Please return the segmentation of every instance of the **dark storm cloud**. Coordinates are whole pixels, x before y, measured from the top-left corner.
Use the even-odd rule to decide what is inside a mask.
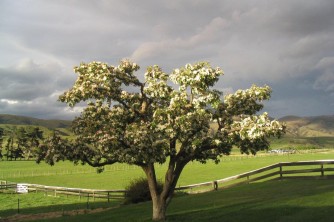
[[[146,66],[158,63],[167,71],[190,62],[208,60],[215,66],[221,66],[226,74],[216,87],[230,91],[248,87],[253,83],[260,85],[267,84],[272,86],[274,91],[272,101],[268,103],[268,109],[278,117],[289,114],[302,115],[310,115],[333,114],[334,88],[334,1],[329,0],[239,1],[205,1],[195,0],[173,1],[160,1],[146,0],[138,2],[127,0],[100,0],[96,1],[80,0],[60,0],[56,1],[46,0],[36,0],[16,1],[2,0],[0,6],[0,113],[25,113],[42,118],[65,117],[72,118],[80,109],[70,111],[63,105],[56,101],[59,94],[71,87],[75,78],[71,68],[83,61],[101,60],[116,65],[121,58],[130,58],[141,65],[143,74]]]
[[[48,64],[40,65],[36,64],[31,60],[24,60],[15,66],[16,67],[2,68],[0,70],[1,75],[0,90],[0,94],[3,100],[4,99],[19,101],[27,101],[42,97],[47,96],[53,93],[57,90],[62,88],[62,84],[59,84],[61,76],[61,68],[56,64]]]

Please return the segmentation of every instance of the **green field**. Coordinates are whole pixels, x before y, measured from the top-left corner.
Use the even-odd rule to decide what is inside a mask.
[[[276,181],[256,183],[247,186],[243,186],[197,195],[184,195],[174,199],[168,211],[170,221],[188,221],[202,221],[211,218],[219,217],[230,218],[234,215],[237,221],[243,219],[237,211],[246,209],[245,215],[256,220],[260,211],[268,208],[269,214],[264,216],[264,218],[281,215],[285,210],[295,218],[296,214],[291,211],[303,211],[310,210],[304,205],[298,206],[298,202],[304,200],[306,205],[310,204],[311,209],[324,211],[334,206],[333,196],[326,196],[333,191],[333,181],[326,180],[288,182]],[[24,183],[33,183],[47,185],[81,188],[108,189],[123,189],[133,179],[144,175],[140,168],[122,164],[117,164],[106,167],[105,172],[97,174],[92,167],[79,165],[75,166],[69,162],[60,162],[53,166],[49,166],[44,163],[38,164],[32,161],[0,161],[0,180]],[[334,151],[329,149],[319,149],[321,150],[300,151],[295,154],[269,154],[262,152],[255,156],[240,155],[235,151],[229,156],[223,157],[218,165],[210,162],[204,165],[196,162],[190,163],[185,169],[181,176],[178,186],[216,180],[253,170],[276,163],[307,160],[317,160],[334,159]],[[20,198],[20,214],[26,214],[59,211],[66,215],[67,210],[107,208],[119,206],[120,202],[94,201],[76,197],[52,197],[46,196],[42,193],[31,193],[27,195],[9,194],[0,194],[0,217],[17,214],[17,203]],[[150,203],[124,206],[102,213],[98,216],[106,220],[125,221],[149,221],[151,213],[151,207]],[[301,184],[306,187],[302,190],[307,191],[307,186],[312,187],[312,195],[295,192]],[[166,168],[166,165],[157,165],[158,176],[162,178]],[[323,203],[306,203],[313,200],[313,198],[325,198]],[[76,221],[84,221],[81,216],[71,217],[67,216],[66,221],[70,218]],[[88,214],[85,217],[89,222],[96,216]],[[282,188],[287,190],[285,195],[281,196]],[[273,197],[277,199],[274,203],[269,204]],[[309,219],[301,216],[301,220]],[[290,188],[292,193],[288,194]],[[321,189],[321,193],[316,192]],[[301,195],[296,198],[296,194]],[[196,218],[191,216],[196,214]]]
[[[169,221],[298,221],[333,221],[332,210],[334,206],[334,185],[333,180],[299,180],[265,181],[257,182],[200,194],[192,195],[177,193],[168,209],[167,216]],[[333,117],[304,118],[290,117],[284,119],[288,126],[288,133],[280,139],[272,139],[270,149],[291,149],[296,150],[296,154],[269,154],[263,151],[254,156],[240,155],[239,150],[233,150],[231,156],[224,156],[218,166],[210,161],[204,165],[196,162],[188,164],[182,174],[177,186],[181,186],[198,183],[217,180],[280,162],[285,162],[309,160],[323,160],[334,159]],[[61,196],[56,197],[50,194],[41,193],[17,194],[6,190],[4,194],[0,192],[0,221],[11,216],[11,221],[18,221],[23,215],[33,219],[33,214],[60,214],[60,218],[48,219],[48,221],[146,221],[150,221],[152,209],[151,202],[129,205],[122,205],[122,202],[113,200],[109,203],[105,200],[91,199],[85,197]],[[30,183],[77,188],[106,189],[124,189],[133,178],[143,177],[144,173],[139,167],[122,164],[116,164],[106,167],[103,173],[97,174],[95,169],[88,166],[79,165],[75,166],[69,162],[61,162],[53,166],[42,163],[38,165],[33,161],[0,161],[0,179],[20,183]],[[22,127],[26,129],[37,126],[44,131],[44,137],[51,136],[56,129],[63,137],[72,138],[73,135],[69,129],[70,121],[39,120],[31,118],[6,115],[0,115],[0,127],[6,131],[3,143],[4,148],[8,137],[8,133],[14,128]],[[158,178],[162,179],[166,170],[166,165],[156,165]],[[103,209],[103,212],[91,214],[89,213]]]
[[[334,184],[332,180],[284,180],[282,181],[271,181],[242,185],[228,189],[193,195],[176,196],[169,207],[167,213],[168,221],[275,221],[332,221],[332,210],[334,206]],[[93,214],[89,214],[89,210],[80,215],[69,216],[71,210],[81,207],[85,209],[85,203],[73,204],[66,198],[44,197],[40,195],[32,194],[20,196],[22,205],[27,205],[20,213],[25,214],[49,211],[54,210],[60,211],[59,218],[49,219],[46,221],[76,221],[80,222],[99,221],[150,221],[151,215],[151,203],[149,202],[139,204],[125,205],[116,208],[114,203],[89,203],[89,209],[104,208],[105,211]],[[15,210],[18,195],[6,196],[6,202],[13,200],[12,209],[3,211],[3,217],[9,214],[16,214]],[[13,219],[14,221],[18,219],[20,215],[16,215]],[[3,195],[0,195],[2,203],[4,200]],[[34,203],[29,207],[29,201]],[[43,204],[37,207],[36,203]]]
[[[82,188],[103,189],[124,189],[131,179],[144,176],[143,172],[139,167],[122,164],[116,164],[106,167],[105,172],[97,174],[94,168],[87,166],[78,165],[74,166],[71,162],[59,162],[54,166],[50,166],[44,163],[39,165],[32,161],[0,161],[0,180],[7,180],[13,182],[29,183],[58,186]],[[178,186],[182,186],[197,183],[216,180],[224,178],[280,162],[286,162],[308,160],[313,160],[334,159],[334,153],[330,150],[319,150],[323,152],[303,153],[280,155],[260,153],[255,156],[249,155],[240,155],[234,154],[222,158],[220,163],[216,164],[212,162],[205,164],[194,162],[189,163],[185,168],[179,180]],[[156,170],[158,175],[162,180],[167,165],[157,165]]]
[[[282,148],[292,148],[297,150],[316,149],[321,149],[326,148],[330,149],[334,148],[334,137],[306,137],[286,136],[281,137],[283,138],[277,139],[272,139],[270,147],[271,149]]]
[[[203,194],[191,195],[175,198],[167,212],[168,221],[332,221],[332,211],[333,207],[334,185],[331,181],[275,181],[245,185],[216,192],[211,192]],[[149,203],[127,206],[94,215],[85,215],[74,217],[73,220],[65,219],[68,221],[78,221],[82,222],[87,221],[150,221],[151,207]],[[52,221],[61,221],[65,218],[60,218]]]

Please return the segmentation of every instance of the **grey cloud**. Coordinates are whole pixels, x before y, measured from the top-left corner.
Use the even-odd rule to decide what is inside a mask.
[[[313,86],[314,86],[315,89],[325,90],[323,91],[331,92],[334,97],[334,74],[333,70],[326,70],[324,73],[317,78]]]
[[[330,95],[334,97],[334,58],[333,56],[331,57],[325,57],[321,59],[315,67],[315,72],[318,73],[313,85],[313,88],[317,90],[322,90],[326,92],[330,93]]]
[[[135,36],[135,30],[125,31],[129,28],[121,19],[114,21],[111,12],[107,18],[97,12],[96,14],[89,12],[92,8],[82,8],[81,1],[70,4],[73,8],[66,4],[58,4],[54,2],[49,2],[41,1],[37,4],[35,4],[39,1],[33,2],[26,1],[21,3],[21,7],[17,7],[17,12],[19,16],[8,11],[2,16],[7,18],[7,22],[1,28],[18,40],[23,47],[41,50],[51,54],[64,57],[80,59],[84,58],[91,59],[102,54],[102,57],[107,57],[106,55],[111,54],[111,56],[122,57],[126,55],[126,51],[129,44],[126,44],[123,37],[126,35]],[[49,7],[48,14],[43,13],[43,7]],[[25,3],[27,7],[22,7]],[[30,10],[25,10],[28,6]]]
[[[141,74],[148,65],[158,64],[166,71],[182,66],[186,63],[207,60],[214,66],[221,66],[226,75],[218,83],[217,88],[228,88],[233,89],[249,87],[253,83],[260,85],[267,84],[272,85],[274,90],[273,102],[267,107],[280,115],[292,113],[317,113],[312,104],[320,107],[320,103],[333,98],[333,94],[334,20],[334,2],[330,0],[305,0],[261,1],[257,0],[247,1],[219,0],[205,1],[195,0],[173,1],[159,1],[145,0],[138,2],[127,0],[100,0],[96,1],[82,0],[36,0],[18,1],[2,0],[0,4],[0,100],[1,112],[11,112],[27,110],[32,115],[35,111],[40,116],[45,108],[45,116],[67,115],[72,116],[80,110],[68,111],[65,106],[57,104],[55,95],[71,87],[75,78],[72,67],[83,61],[99,60],[115,64],[121,59],[130,57],[142,67]],[[334,108],[326,103],[318,112],[329,113]],[[285,110],[278,106],[284,106],[284,101],[289,104]],[[7,102],[16,100],[21,103],[11,104]],[[300,109],[302,103],[308,110]],[[297,102],[292,103],[292,96]]]
[[[212,20],[197,33],[187,38],[182,38],[170,39],[159,41],[146,42],[140,45],[134,52],[131,57],[136,61],[151,60],[158,56],[167,56],[172,59],[179,60],[184,60],[186,57],[189,61],[194,60],[194,57],[201,58],[205,57],[205,54],[210,54],[212,57],[212,49],[209,45],[214,45],[215,42],[219,41],[219,33],[221,29],[223,29],[226,23],[222,18],[218,17]]]
[[[51,94],[55,91],[61,89],[65,86],[56,84],[63,78],[64,74],[63,74],[60,66],[52,63],[39,65],[28,59],[20,62],[17,66],[13,67],[1,68],[0,71],[1,82],[0,83],[0,99],[6,99],[13,100],[26,101],[37,98],[42,96],[46,96]],[[71,78],[66,77],[68,82]]]
[[[285,4],[286,13],[281,14],[278,18],[284,22],[277,23],[281,28],[283,30],[290,33],[304,36],[305,35],[309,35],[313,33],[326,32],[329,30],[331,30],[334,24],[334,19],[332,13],[334,9],[334,2],[321,0],[322,1],[294,1],[290,4]],[[287,22],[286,18],[290,18]]]
[[[28,101],[30,102],[21,102],[13,104],[9,104],[5,101],[0,101],[0,113],[19,115],[35,117],[35,118],[52,119],[72,119],[80,113],[81,109],[72,110],[67,107],[63,104],[59,104],[56,100],[52,100],[49,98],[43,98],[43,99]]]
[[[287,115],[316,116],[315,115],[333,115],[334,106],[333,99],[334,95],[331,95],[330,92],[326,91],[322,88],[315,89],[314,85],[318,81],[319,75],[316,73],[310,73],[306,76],[292,77],[285,80],[277,82],[272,85],[273,91],[271,100],[267,104],[267,108],[270,113],[275,116],[280,117]]]
[[[272,98],[269,102],[265,103],[264,111],[267,111],[272,117],[279,118],[287,115],[306,116],[329,115],[333,115],[332,111],[334,107],[334,103],[330,101],[324,96],[318,96],[316,99],[312,98],[301,97],[295,98],[297,97],[291,98]]]

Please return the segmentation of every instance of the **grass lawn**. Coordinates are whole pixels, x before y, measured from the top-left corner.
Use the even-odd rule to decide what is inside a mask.
[[[289,215],[294,219],[301,217],[300,221],[309,220],[299,212],[307,212],[318,211],[325,213],[334,205],[333,180],[291,180],[287,181],[281,181],[259,182],[209,193],[193,195],[185,195],[175,198],[169,208],[169,221],[193,221],[216,220],[220,217],[226,218],[226,221],[240,221],[244,218],[251,218],[259,221],[258,215],[263,211],[268,212],[263,217],[265,221],[270,218],[278,218],[277,221],[289,221]],[[1,173],[14,176],[6,180],[17,182],[22,182],[72,187],[103,189],[123,189],[132,179],[143,175],[142,169],[119,164],[107,167],[106,173],[98,174],[88,166],[74,166],[69,162],[61,162],[52,167],[45,164],[38,165],[31,161],[1,161],[0,166]],[[235,154],[223,158],[221,162],[217,165],[211,162],[204,165],[196,162],[188,164],[180,178],[180,185],[187,185],[195,183],[215,180],[252,170],[275,163],[308,160],[334,159],[334,152],[327,153],[316,153],[285,155],[271,155],[243,156]],[[101,201],[75,197],[56,197],[46,196],[42,193],[24,195],[0,193],[0,217],[15,215],[17,211],[18,198],[20,202],[20,214],[30,214],[57,211],[64,212],[62,219],[77,221],[93,221],[91,214],[84,215],[89,219],[83,219],[79,216],[74,217],[66,216],[68,210],[91,209],[98,209],[119,206],[120,202],[107,203],[105,200]],[[98,217],[100,221],[106,220],[125,221],[149,221],[151,216],[151,207],[150,203],[122,206],[118,208],[99,213]],[[157,166],[157,172],[162,178],[165,166]],[[314,212],[311,218],[315,215],[320,215]]]
[[[32,161],[0,161],[0,179],[3,174],[2,179],[14,182],[32,183],[46,185],[70,187],[98,189],[123,189],[132,179],[145,176],[141,168],[132,166],[117,164],[111,166],[107,166],[106,171],[98,175],[95,170],[88,166],[74,166],[69,162],[59,162],[54,166],[50,166],[43,163],[39,165]],[[334,159],[334,151],[327,153],[316,153],[284,155],[272,155],[260,154],[256,156],[251,156],[232,154],[231,156],[223,157],[219,164],[215,164],[209,160],[207,164],[201,164],[197,162],[192,162],[187,165],[181,175],[178,186],[182,186],[197,183],[217,180],[280,162],[286,162],[308,160],[313,160]],[[158,175],[162,180],[167,165],[157,165],[156,170]]]
[[[334,185],[333,180],[286,180],[280,181],[277,180],[247,184],[227,189],[194,195],[186,195],[175,197],[168,208],[167,216],[169,221],[271,221],[332,221],[332,210],[334,207]],[[98,213],[73,216],[62,216],[58,218],[43,220],[40,221],[69,221],[73,222],[104,221],[150,221],[151,215],[151,202],[138,204],[126,205]]]
[[[118,201],[110,201],[109,203],[106,201],[93,201],[93,199],[88,199],[83,197],[79,199],[78,197],[70,196],[59,196],[55,197],[51,195],[45,197],[44,193],[40,192],[40,193],[19,194],[11,193],[0,193],[0,218],[3,217],[18,214],[31,214],[48,212],[59,211],[61,212],[64,211],[74,210],[102,208],[117,206],[121,203]]]

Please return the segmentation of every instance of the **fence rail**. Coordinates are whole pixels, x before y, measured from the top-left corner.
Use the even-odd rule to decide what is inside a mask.
[[[201,183],[178,187],[176,190],[190,190],[198,188],[207,187],[211,190],[216,190],[219,188],[225,188],[241,184],[267,179],[280,179],[287,178],[285,179],[302,178],[334,178],[334,174],[324,174],[326,173],[334,171],[334,168],[326,167],[329,165],[334,165],[334,160],[318,160],[314,161],[310,161],[288,162],[282,162],[268,166],[255,170],[244,173],[218,180]],[[318,168],[296,169],[290,170],[285,168],[294,167],[299,167],[301,166],[319,166]],[[306,174],[308,173],[310,174],[305,176],[300,176],[300,174]],[[319,175],[314,175],[309,173],[320,173]]]
[[[2,190],[6,190],[10,189],[11,190],[15,190],[17,186],[17,184],[15,183],[10,182],[6,181],[0,181],[0,191]]]
[[[35,184],[27,184],[29,192],[44,192],[46,196],[47,195],[51,195],[55,196],[60,195],[74,195],[79,197],[80,198],[84,197],[89,198],[93,198],[95,201],[95,198],[103,198],[108,200],[108,202],[112,199],[123,199],[125,195],[126,190],[105,190],[89,189],[71,188],[63,187],[51,186],[47,186]]]
[[[330,165],[334,166],[334,160],[317,160],[315,161],[283,162],[264,167],[259,169],[218,180],[184,186],[176,187],[176,191],[188,190],[190,193],[194,189],[199,190],[205,187],[211,190],[216,190],[220,188],[225,188],[251,182],[268,179],[281,179],[285,178],[289,179],[296,178],[334,178],[334,173],[330,174],[328,172],[334,172],[334,167],[327,167]],[[25,184],[28,188],[28,192],[43,192],[47,195],[57,196],[58,195],[75,195],[82,199],[83,197],[90,198],[103,198],[108,200],[108,202],[112,199],[123,199],[127,190],[103,190],[89,189],[71,188],[52,186],[47,186],[35,184]],[[0,181],[0,191],[6,189],[15,189],[18,184],[5,181]],[[304,168],[288,169],[291,167],[302,167]],[[304,166],[309,166],[314,167],[305,169]],[[301,174],[305,176],[300,176]]]
[[[47,196],[56,196],[63,195],[70,196],[68,195],[77,196],[81,199],[82,198],[93,198],[94,201],[95,199],[96,198],[100,198],[107,199],[108,202],[113,199],[124,199],[125,194],[126,190],[104,190],[90,189],[72,188],[53,186],[48,186],[36,184],[18,183],[14,183],[6,181],[0,181],[0,190],[17,190],[18,185],[25,186],[26,186],[28,191],[31,192],[42,192]]]

